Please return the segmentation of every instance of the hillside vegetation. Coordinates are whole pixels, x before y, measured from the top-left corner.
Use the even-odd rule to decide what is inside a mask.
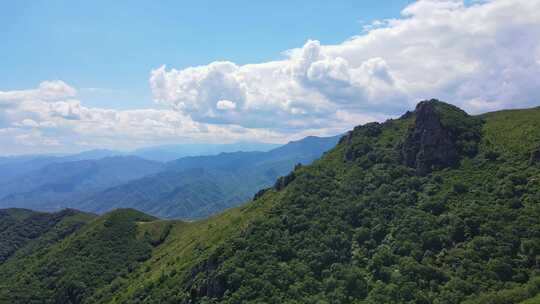
[[[19,256],[28,254],[40,248],[46,247],[52,244],[60,241],[83,226],[93,218],[93,215],[84,213],[74,210],[64,210],[54,214],[36,212],[25,209],[5,209],[0,211],[0,264],[4,262],[17,253]]]
[[[537,303],[540,286],[540,108],[495,112],[473,117],[453,106],[434,100],[421,102],[414,111],[384,123],[372,123],[357,127],[342,138],[336,147],[309,166],[297,166],[294,171],[276,181],[275,186],[259,192],[250,203],[207,219],[194,222],[155,220],[133,211],[119,210],[97,219],[59,243],[19,259],[10,259],[0,267],[0,273],[5,278],[0,284],[0,301],[7,303],[25,303],[31,300],[55,303],[374,303]]]
[[[142,222],[155,220],[155,218],[134,210],[116,210],[92,221],[75,234],[58,243],[53,244],[32,254],[9,260],[2,265],[2,273],[4,278],[11,278],[0,282],[0,300],[4,303],[79,303],[91,295],[99,288],[110,283],[115,277],[120,277],[134,269],[138,263],[150,257],[152,245],[149,240],[137,236],[137,225]]]

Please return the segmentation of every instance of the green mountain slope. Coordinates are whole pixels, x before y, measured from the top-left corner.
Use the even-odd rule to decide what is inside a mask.
[[[244,152],[222,153],[217,155],[186,157],[167,163],[166,170],[157,174],[148,176],[101,191],[77,203],[76,208],[91,212],[103,213],[115,208],[133,208],[163,218],[203,218],[221,211],[227,208],[236,206],[250,199],[258,190],[271,186],[278,176],[288,173],[298,163],[309,164],[335,145],[340,137],[315,137],[311,136],[282,146],[266,152]]]
[[[35,212],[25,209],[5,209],[0,211],[0,264],[4,262],[14,255],[24,256],[40,248],[45,247],[60,241],[83,226],[95,216],[74,210],[66,210],[52,214]]]
[[[473,117],[453,106],[432,100],[419,103],[415,111],[381,124],[373,123],[358,127],[342,138],[337,146],[309,166],[300,166],[277,182],[274,187],[260,192],[252,202],[208,219],[194,222],[160,221],[130,222],[128,232],[100,238],[93,231],[100,225],[90,224],[60,243],[26,257],[9,261],[0,266],[0,273],[5,279],[0,287],[0,302],[26,303],[10,295],[26,292],[23,299],[58,299],[70,290],[77,290],[70,303],[518,303],[534,298],[540,289],[540,108],[490,113]],[[115,255],[110,252],[125,252],[123,244],[131,244],[141,255]],[[101,271],[80,273],[83,266]],[[116,265],[118,256],[127,261]],[[121,220],[104,215],[114,223]],[[61,282],[78,282],[75,287]],[[107,240],[105,247],[96,240]]]
[[[0,267],[4,278],[10,279],[0,281],[0,302],[5,303],[78,303],[91,295],[99,288],[111,282],[114,278],[123,276],[133,270],[136,265],[150,256],[152,248],[151,241],[137,234],[137,224],[156,219],[134,210],[120,209],[103,216],[89,223],[79,231],[63,241],[20,258],[9,260]]]

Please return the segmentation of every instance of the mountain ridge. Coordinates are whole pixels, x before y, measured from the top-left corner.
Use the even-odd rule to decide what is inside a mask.
[[[251,198],[258,190],[271,186],[278,176],[286,174],[298,163],[308,164],[334,145],[338,141],[337,137],[312,137],[293,142],[266,152],[227,152],[209,156],[190,156],[166,163],[165,170],[152,176],[148,176],[105,190],[82,202],[78,206],[84,210],[99,213],[120,207],[135,208],[163,218],[201,218],[240,204]]]
[[[246,201],[261,188],[270,186],[278,176],[287,173],[297,163],[308,163],[317,158],[336,143],[338,137],[310,137],[278,147],[267,152],[225,152],[215,155],[191,156],[164,163],[152,161],[129,155],[107,157],[95,160],[88,159],[65,162],[55,162],[45,165],[37,170],[5,182],[0,182],[0,207],[24,207],[36,210],[51,211],[67,208],[73,208],[96,213],[102,213],[115,208],[132,207],[165,218],[199,218],[204,217]],[[110,151],[98,151],[95,153],[107,153]],[[72,158],[80,158],[89,153],[82,156],[72,156]]]
[[[91,193],[97,189],[108,187],[160,171],[163,164],[131,156],[116,156],[93,160],[81,160],[48,164],[38,170],[5,182],[1,184],[0,195],[0,207],[23,207],[38,210],[56,210],[65,207],[73,207],[70,202]]]

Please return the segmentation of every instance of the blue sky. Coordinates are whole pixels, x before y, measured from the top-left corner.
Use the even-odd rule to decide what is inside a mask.
[[[512,0],[316,1],[50,1],[2,1],[0,9],[0,154],[63,153],[102,148],[127,150],[162,144],[258,142],[283,143],[310,135],[327,136],[341,134],[360,124],[394,118],[411,109],[421,100],[435,98],[454,104],[473,114],[502,109],[540,106],[540,1]]]
[[[267,61],[278,58],[283,50],[300,46],[310,39],[316,39],[325,44],[338,43],[360,33],[362,26],[376,19],[398,17],[400,11],[409,1],[397,0],[385,1],[106,1],[3,1],[0,10],[0,27],[2,31],[0,90],[33,88],[43,80],[61,79],[78,88],[80,97],[86,105],[122,109],[154,106],[148,80],[149,71],[164,64],[178,68],[205,64],[217,60],[229,60],[239,64]]]

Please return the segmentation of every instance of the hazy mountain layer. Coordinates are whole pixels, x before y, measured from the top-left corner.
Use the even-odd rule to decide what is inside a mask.
[[[218,155],[208,156],[185,157],[172,162],[167,163],[166,170],[155,175],[145,177],[104,190],[79,203],[75,207],[83,210],[100,213],[116,208],[133,208],[162,218],[198,218],[207,216],[247,201],[259,190],[271,186],[278,176],[286,174],[298,163],[307,164],[319,157],[337,143],[338,137],[321,138],[317,137],[308,137],[301,140],[289,143],[281,147],[265,152],[244,152],[222,153]]]
[[[240,142],[241,143],[221,144],[189,144],[167,145],[143,148],[135,150],[131,154],[151,160],[162,161],[171,161],[183,157],[203,155],[216,155],[220,153],[227,153],[241,151],[247,152],[254,151],[260,151],[264,152],[280,146],[280,144]]]
[[[40,158],[27,161],[23,161],[19,164],[23,171],[41,162],[39,168],[0,183],[0,207],[30,208],[35,210],[52,211],[64,208],[74,208],[92,212],[101,213],[117,208],[134,208],[162,218],[198,218],[210,215],[246,201],[261,189],[272,185],[277,177],[287,173],[298,163],[308,164],[336,144],[338,137],[321,138],[317,137],[308,137],[265,152],[243,152],[221,153],[216,155],[185,157],[168,163],[162,163],[131,156],[121,156],[81,160],[76,159],[114,152],[108,151],[99,151],[83,153],[63,158]],[[15,171],[17,162],[11,162]]]
[[[164,167],[162,163],[142,159],[135,157],[109,157],[96,160],[86,160],[51,163],[39,169],[13,179],[0,183],[0,207],[9,207],[28,208],[36,210],[56,210],[75,206],[77,202],[98,191],[135,179],[161,171]]]

